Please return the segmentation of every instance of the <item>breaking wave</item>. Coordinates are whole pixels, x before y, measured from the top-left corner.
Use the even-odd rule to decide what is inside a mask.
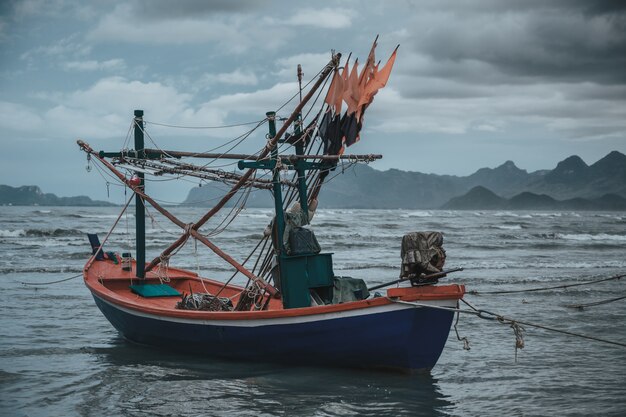
[[[84,234],[82,231],[75,229],[64,229],[59,228],[55,229],[27,229],[5,230],[0,230],[0,237],[53,237],[76,236],[80,236]]]
[[[605,233],[592,234],[588,233],[573,234],[571,233],[550,233],[548,234],[542,234],[538,236],[544,239],[561,240],[565,240],[583,242],[626,242],[626,235],[617,235]]]

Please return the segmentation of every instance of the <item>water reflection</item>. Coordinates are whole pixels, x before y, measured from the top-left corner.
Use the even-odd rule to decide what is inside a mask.
[[[87,390],[78,408],[85,411],[91,409],[101,410],[110,415],[138,415],[148,410],[151,415],[295,415],[362,415],[366,416],[409,415],[447,415],[453,404],[441,391],[437,381],[429,373],[408,375],[358,370],[324,369],[309,367],[286,367],[272,364],[230,361],[194,355],[185,355],[132,344],[117,336],[108,346],[83,349],[94,357],[97,370],[94,375],[100,382]]]

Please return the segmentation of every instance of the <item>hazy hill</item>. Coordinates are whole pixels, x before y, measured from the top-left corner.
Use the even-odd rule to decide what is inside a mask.
[[[567,200],[579,198],[592,201],[609,193],[626,198],[626,155],[613,151],[589,167],[579,156],[572,156],[558,163],[554,170],[542,170],[529,173],[517,167],[511,160],[495,168],[482,168],[467,177],[429,174],[392,169],[385,171],[378,171],[366,165],[360,164],[342,174],[340,166],[329,176],[329,180],[322,190],[320,198],[320,207],[335,208],[439,208],[453,198],[467,193],[475,187],[481,186],[504,198],[510,198],[526,192],[539,196],[544,195],[557,200]],[[210,206],[224,193],[224,185],[210,185],[190,190],[185,203]],[[271,207],[273,203],[269,192],[259,191],[250,194],[248,201],[249,207]],[[529,207],[535,204],[539,206],[545,205],[541,197],[534,198],[528,195],[518,203]],[[486,204],[497,204],[493,201]]]
[[[578,210],[626,210],[626,198],[613,194],[607,194],[601,197],[592,199],[577,198],[564,200],[557,200],[544,194],[539,195],[529,192],[522,192],[509,199],[502,198],[486,188],[478,185],[463,196],[455,197],[441,207],[444,209],[457,210]]]
[[[44,206],[110,206],[114,204],[102,201],[95,201],[86,196],[66,197],[58,197],[51,193],[43,193],[38,186],[29,186],[13,187],[5,185],[0,185],[0,205],[29,206],[35,205]]]

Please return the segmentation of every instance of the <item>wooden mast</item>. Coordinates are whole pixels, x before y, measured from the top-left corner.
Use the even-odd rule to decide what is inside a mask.
[[[145,261],[146,257],[145,248],[145,208],[144,201],[140,194],[135,193],[135,212],[136,234],[136,276],[143,280],[145,277]],[[134,144],[138,159],[145,159],[143,121],[143,110],[134,110]],[[136,171],[136,174],[139,179],[139,188],[145,191],[145,184],[144,173]]]

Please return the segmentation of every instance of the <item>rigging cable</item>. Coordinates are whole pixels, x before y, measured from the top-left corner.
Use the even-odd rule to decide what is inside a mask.
[[[94,252],[85,265],[84,270],[88,269],[93,261],[97,255],[102,249],[123,215],[128,207],[134,196],[134,192],[126,203],[121,212],[118,216],[113,225],[107,234],[98,248]],[[70,277],[59,280],[48,282],[41,283],[25,282],[21,282],[21,284],[26,285],[46,285],[59,283],[71,280],[83,275],[83,273],[81,273]]]
[[[515,293],[534,292],[551,290],[556,289],[563,289],[572,287],[588,285],[614,280],[618,280],[626,276],[626,274],[622,274],[609,277],[591,281],[587,281],[578,283],[546,287],[542,287],[526,289],[516,290],[488,291],[469,291],[466,293],[473,295],[479,295],[510,294]]]
[[[386,297],[390,301],[395,303],[414,306],[415,307],[423,307],[444,310],[448,311],[474,315],[482,319],[496,321],[503,324],[514,324],[537,328],[545,330],[600,342],[626,348],[626,343],[619,342],[572,332],[552,327],[546,326],[542,324],[527,322],[506,317],[484,310],[477,309],[466,301],[462,299],[461,300],[473,310],[433,305],[414,302],[410,302]]]
[[[257,124],[264,121],[262,120],[258,120],[256,121],[246,122],[234,124],[227,125],[209,126],[191,126],[175,125],[156,122],[150,121],[145,121],[145,123],[154,125],[159,126],[174,128],[185,129],[220,129],[238,127],[255,124]]]

